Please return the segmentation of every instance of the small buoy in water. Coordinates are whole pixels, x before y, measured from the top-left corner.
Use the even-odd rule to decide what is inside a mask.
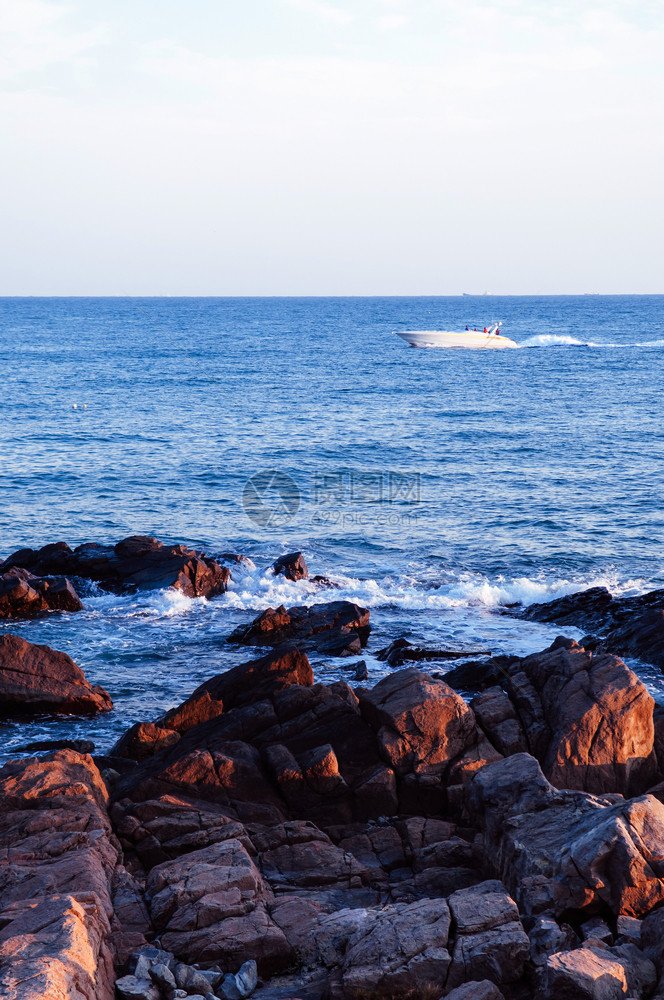
[[[83,407],[84,409],[87,408],[87,404],[83,404]]]

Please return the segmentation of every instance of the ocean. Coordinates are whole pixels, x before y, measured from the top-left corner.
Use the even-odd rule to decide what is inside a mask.
[[[209,553],[236,552],[248,557],[228,593],[208,602],[167,591],[117,597],[89,587],[83,612],[5,624],[6,630],[65,651],[112,696],[116,710],[95,719],[49,718],[1,721],[2,758],[34,739],[91,738],[101,753],[134,721],[151,720],[187,696],[201,681],[249,657],[224,641],[231,630],[267,607],[345,598],[371,608],[373,632],[364,658],[373,684],[387,669],[374,654],[395,638],[522,655],[545,647],[562,629],[515,619],[501,610],[510,603],[542,601],[600,584],[617,594],[633,594],[664,586],[662,393],[664,384],[664,296],[584,296],[564,297],[263,298],[0,298],[0,355],[4,377],[1,430],[0,555],[58,540],[112,542],[138,532],[192,545]],[[497,319],[519,350],[493,351],[414,350],[392,334],[392,330],[483,327]],[[273,577],[269,568],[277,555],[302,548],[311,572],[330,576],[339,586],[334,592]],[[352,679],[354,661],[315,658],[318,680]],[[658,700],[664,703],[664,677],[655,669],[630,660]]]

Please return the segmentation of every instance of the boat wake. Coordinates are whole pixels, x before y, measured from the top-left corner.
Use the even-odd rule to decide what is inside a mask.
[[[547,347],[578,346],[590,348],[618,348],[622,349],[631,348],[656,347],[664,347],[664,339],[631,343],[599,342],[587,340],[581,340],[569,335],[543,334],[545,335],[536,335],[517,344],[518,348],[531,347]]]

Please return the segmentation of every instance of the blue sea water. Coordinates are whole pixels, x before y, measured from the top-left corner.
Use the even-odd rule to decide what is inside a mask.
[[[321,601],[343,596],[370,607],[374,629],[365,659],[374,682],[385,669],[373,654],[397,635],[467,648],[523,653],[544,647],[560,630],[501,615],[503,604],[543,600],[599,583],[618,593],[636,593],[664,585],[661,387],[664,383],[664,296],[589,296],[576,297],[0,299],[0,356],[4,378],[1,425],[0,554],[57,540],[110,542],[136,532],[192,544],[211,553],[238,551],[251,559],[227,594],[207,603],[166,592],[120,597],[91,592],[83,613],[10,624],[9,631],[69,652],[91,681],[107,687],[117,708],[94,720],[44,718],[0,724],[4,753],[30,739],[88,735],[104,751],[132,721],[150,719],[186,696],[201,680],[246,658],[223,641],[231,629],[269,605]],[[504,351],[413,350],[392,330],[480,327],[497,318],[520,349]],[[274,578],[268,569],[277,554],[303,548],[312,572],[327,574],[340,585],[334,593]],[[349,662],[315,660],[320,679],[348,677]],[[659,672],[636,665],[657,696],[664,699]]]

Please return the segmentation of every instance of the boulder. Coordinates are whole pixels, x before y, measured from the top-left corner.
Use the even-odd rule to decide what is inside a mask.
[[[40,575],[61,574],[95,580],[108,589],[116,592],[174,587],[189,597],[210,597],[226,591],[231,575],[229,569],[202,553],[181,545],[166,545],[151,536],[132,536],[117,543],[114,547],[90,543],[79,546],[73,550],[64,542],[48,545],[38,550],[23,549],[10,556],[0,567],[2,573],[15,566]]]
[[[487,979],[498,984],[514,983],[522,978],[525,962],[530,954],[530,941],[521,924],[516,903],[506,894],[502,883],[489,881],[456,892],[449,897],[448,902],[456,928],[456,935],[447,982],[447,986],[457,986],[467,981]]]
[[[362,692],[360,705],[364,717],[376,731],[380,753],[386,763],[396,774],[399,780],[400,807],[402,812],[437,811],[446,806],[454,809],[456,800],[449,786],[458,787],[488,760],[497,760],[501,756],[487,741],[478,729],[472,708],[444,682],[414,668],[403,668],[380,681],[372,690]]]
[[[270,608],[263,612],[249,625],[237,628],[228,638],[229,642],[250,645],[268,645],[297,644],[298,648],[307,651],[313,650],[335,656],[357,655],[366,644],[370,630],[368,610],[347,601],[336,601],[323,604],[317,604],[310,607],[296,606],[286,610],[283,605],[276,609]]]
[[[601,907],[616,915],[640,917],[664,901],[664,806],[650,794],[630,800],[612,796],[602,798],[579,792],[557,790],[546,780],[536,760],[525,754],[518,754],[480,769],[469,786],[469,809],[484,830],[484,853],[497,877],[503,881],[518,904],[520,912],[531,915],[547,914],[556,917],[577,910],[581,921]]]
[[[270,975],[288,966],[292,954],[283,933],[270,918],[267,907],[271,894],[258,869],[240,841],[231,839],[154,867],[147,878],[146,895],[153,923],[161,932],[161,944],[188,962],[219,962],[228,973],[250,959],[256,959],[260,975]]]
[[[81,670],[66,653],[54,650],[44,645],[34,645],[17,636],[7,634],[0,637],[0,714],[5,715],[41,712],[52,712],[70,714],[91,714],[112,709],[113,705],[110,696],[102,687],[90,685]]]
[[[308,568],[303,554],[300,550],[281,557],[276,560],[273,565],[273,570],[276,575],[283,575],[287,579],[293,581],[297,581],[308,578],[309,574]]]
[[[566,952],[555,954],[549,958],[545,967],[540,994],[543,1000],[622,1000],[626,997],[641,998],[649,997],[656,983],[655,967],[634,947],[629,945],[618,948],[604,948],[591,945]]]
[[[559,638],[545,651],[509,661],[504,667],[500,684],[484,690],[471,703],[482,728],[494,746],[504,754],[526,751],[537,757],[547,778],[558,787],[599,793],[614,792],[630,795],[639,793],[650,787],[656,775],[657,763],[654,747],[653,700],[642,682],[619,658],[608,654],[594,655],[572,640]]]
[[[313,682],[313,672],[307,656],[295,648],[284,651],[272,652],[263,657],[249,661],[213,677],[201,684],[184,703],[168,712],[159,722],[162,727],[176,730],[181,733],[226,711],[261,699],[291,685],[311,686]]]
[[[5,911],[0,912],[0,922],[4,925],[0,931],[0,994],[8,1000],[43,1000],[48,997],[54,1000],[114,1000],[112,966],[105,942],[109,931],[108,919],[95,894],[91,892],[74,895],[52,895],[36,900],[20,912]]]
[[[31,617],[53,610],[74,612],[82,610],[82,603],[70,581],[63,577],[39,577],[21,568],[12,566],[0,574],[0,619]]]
[[[124,733],[109,752],[111,756],[141,761],[159,752],[172,746],[180,740],[180,734],[171,728],[164,728],[151,723],[137,723]]]

